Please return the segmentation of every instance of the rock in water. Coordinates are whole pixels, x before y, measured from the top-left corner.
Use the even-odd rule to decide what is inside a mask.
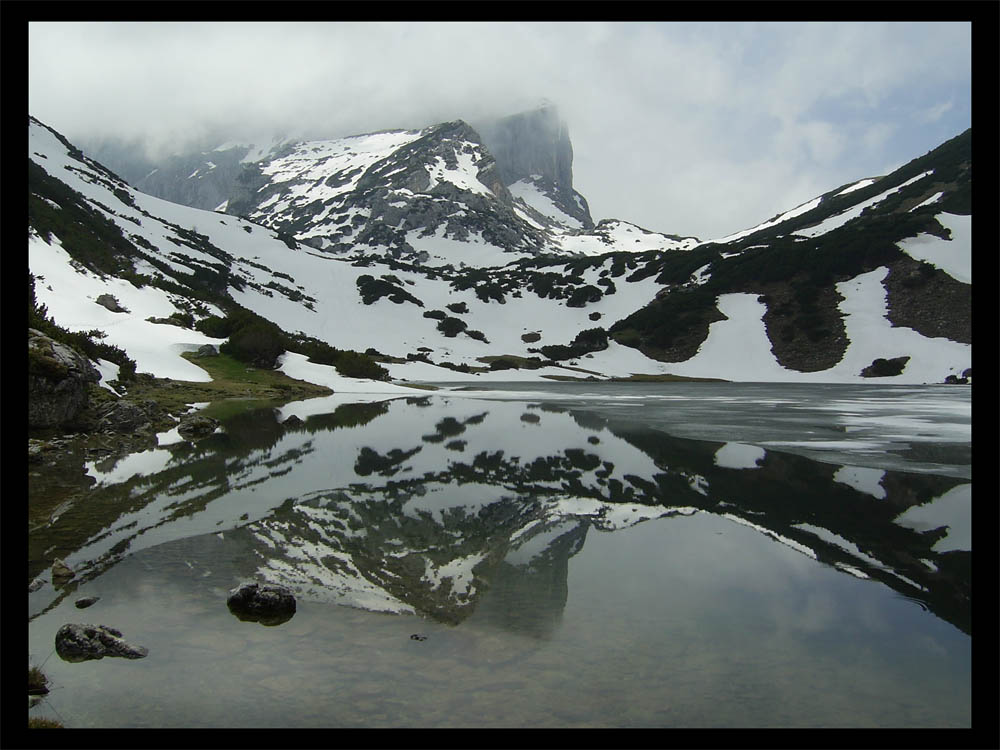
[[[220,423],[215,419],[201,415],[190,415],[183,418],[178,426],[178,433],[186,439],[191,440],[199,439],[207,436],[213,434]]]
[[[75,606],[81,609],[86,608],[92,605],[98,601],[101,598],[97,596],[91,596],[87,597],[83,597],[75,601]]]
[[[148,648],[131,645],[122,639],[120,631],[104,625],[80,624],[69,623],[62,626],[55,636],[55,650],[64,661],[77,662],[95,659],[100,659],[106,656],[133,659],[143,658],[148,655]]]
[[[231,591],[226,603],[232,614],[242,621],[258,622],[263,625],[272,626],[281,624],[292,618],[296,610],[295,597],[289,588],[275,584],[244,583]]]
[[[57,558],[53,561],[52,568],[52,579],[54,584],[61,584],[67,582],[75,576],[74,571],[62,560]]]

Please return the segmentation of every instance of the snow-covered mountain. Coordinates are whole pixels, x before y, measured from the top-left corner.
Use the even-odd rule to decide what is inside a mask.
[[[235,303],[294,333],[378,357],[393,378],[413,380],[530,380],[554,376],[592,378],[664,375],[735,380],[853,382],[877,376],[885,382],[918,383],[960,378],[971,365],[971,130],[887,176],[846,185],[738,235],[708,242],[662,234],[610,218],[593,224],[586,201],[572,189],[567,134],[550,113],[516,119],[487,138],[461,120],[412,131],[388,131],[332,140],[221,147],[185,164],[191,185],[228,170],[236,187],[208,211],[139,192],[38,120],[29,119],[29,268],[36,278],[35,295],[57,324],[74,331],[101,330],[149,373],[191,380],[207,380],[207,374],[178,355],[214,339],[193,328],[150,321],[175,315],[224,316]],[[348,385],[331,370],[289,352],[280,365],[300,378],[347,388],[392,388],[389,384]],[[127,312],[113,312],[95,302],[101,294],[112,294]],[[536,153],[518,162],[512,155],[518,142]],[[211,204],[224,194],[207,191],[201,200]]]

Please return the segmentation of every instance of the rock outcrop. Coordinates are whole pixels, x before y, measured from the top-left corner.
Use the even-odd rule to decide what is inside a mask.
[[[65,426],[72,423],[88,404],[88,385],[100,381],[100,375],[87,358],[67,345],[57,342],[35,329],[28,329],[29,364],[28,385],[28,416],[29,428],[44,428]]]
[[[572,164],[573,151],[566,124],[561,120],[557,107],[545,101],[540,107],[476,126],[486,147],[496,160],[498,174],[505,185],[509,186],[519,181],[531,181],[551,198],[564,213],[578,220],[588,229],[593,228],[594,223],[585,200],[573,188]]]
[[[148,400],[137,402],[125,398],[102,406],[98,410],[97,429],[118,432],[126,432],[133,433],[142,430],[148,431],[153,423],[162,418],[162,411],[156,401]]]
[[[55,638],[55,650],[64,661],[77,662],[107,657],[119,657],[131,659],[143,658],[148,655],[148,649],[141,646],[134,646],[123,639],[120,631],[104,625],[80,624],[69,623],[62,626],[57,632]]]

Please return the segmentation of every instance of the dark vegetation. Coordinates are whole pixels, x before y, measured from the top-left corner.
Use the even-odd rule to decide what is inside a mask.
[[[884,377],[895,376],[901,374],[910,358],[907,356],[903,356],[891,359],[878,358],[873,360],[872,364],[862,370],[861,375],[864,377]]]
[[[424,303],[402,288],[402,284],[397,277],[386,274],[377,279],[367,274],[361,274],[355,281],[364,304],[370,305],[384,297],[388,297],[391,302],[398,304],[405,302],[410,302],[422,308]]]
[[[195,325],[196,329],[213,338],[229,338],[220,346],[220,351],[248,364],[267,369],[273,369],[279,356],[286,351],[303,354],[313,363],[334,366],[342,376],[388,380],[390,375],[368,355],[348,350],[340,350],[318,339],[301,334],[288,334],[275,324],[234,303],[225,317],[209,316],[201,320]]]
[[[811,211],[725,245],[706,244],[688,252],[644,253],[633,257],[639,266],[627,277],[630,282],[653,276],[666,287],[651,304],[612,325],[608,331],[617,342],[638,348],[650,356],[670,362],[690,358],[707,335],[710,323],[723,317],[714,304],[719,294],[738,292],[758,294],[767,307],[764,321],[779,363],[804,372],[828,368],[840,360],[847,345],[835,284],[883,266],[891,268],[886,284],[889,293],[890,319],[897,325],[907,325],[929,336],[943,336],[971,343],[971,288],[924,264],[918,264],[896,246],[902,239],[925,233],[947,238],[947,231],[934,216],[943,210],[965,215],[971,211],[971,130],[868,186],[839,197],[833,190]],[[932,169],[934,173],[891,194],[842,226],[815,238],[795,237],[794,230],[809,227]],[[692,272],[708,263],[709,279],[701,285],[690,284]],[[938,203],[910,211],[936,192],[946,193]],[[612,275],[623,270],[616,257]]]

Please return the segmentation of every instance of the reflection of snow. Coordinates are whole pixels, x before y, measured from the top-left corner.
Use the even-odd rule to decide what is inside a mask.
[[[896,524],[922,532],[939,528],[943,526],[947,527],[948,533],[931,548],[938,553],[956,550],[971,550],[971,484],[962,484],[951,489],[939,497],[926,504],[910,508],[895,519]]]
[[[881,482],[885,475],[885,470],[850,466],[842,466],[834,475],[833,479],[878,499],[886,498],[886,490],[881,486]]]
[[[756,446],[730,442],[719,448],[715,455],[715,464],[723,468],[742,469],[756,469],[765,457],[766,453],[764,449]]]
[[[750,527],[775,540],[813,559],[817,559],[816,553],[810,548],[796,541],[780,535],[765,527],[753,523],[733,514],[723,513],[721,516],[739,524]]]

